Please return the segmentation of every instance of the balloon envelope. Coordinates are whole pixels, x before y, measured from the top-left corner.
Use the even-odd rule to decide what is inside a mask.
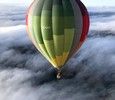
[[[29,8],[26,19],[26,22],[28,34],[30,37],[32,41],[35,46],[45,57],[54,67],[58,69],[62,67],[69,59],[74,53],[76,53],[83,43],[87,35],[89,28],[89,18],[88,13],[85,7],[82,3],[81,1],[77,0],[35,0],[31,5]]]

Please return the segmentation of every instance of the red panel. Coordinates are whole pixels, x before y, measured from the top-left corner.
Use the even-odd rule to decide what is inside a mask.
[[[28,15],[26,15],[26,25],[28,25]]]
[[[89,30],[89,24],[90,24],[88,11],[87,10],[83,3],[79,0],[76,0],[76,1],[78,4],[81,10],[81,11],[83,18],[83,28],[80,40],[80,42],[83,42],[85,40]]]

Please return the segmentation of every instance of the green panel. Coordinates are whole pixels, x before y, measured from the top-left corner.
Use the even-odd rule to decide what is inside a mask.
[[[53,0],[53,5],[62,5],[62,0]]]
[[[33,15],[38,16],[42,15],[41,14],[41,13],[43,6],[45,0],[39,0],[38,2],[34,2],[37,4],[34,5],[33,14]]]
[[[42,10],[42,16],[48,16],[52,17],[52,10]]]
[[[52,26],[51,17],[49,16],[41,16],[41,27],[43,39],[48,40],[52,40],[53,39],[52,32]]]
[[[38,44],[41,43],[39,44],[43,44],[43,41],[41,31],[41,26],[40,21],[41,23],[41,18],[38,16],[34,16],[33,19],[33,23],[34,33],[36,40]]]
[[[45,0],[44,5],[42,10],[51,10],[52,8],[53,0]]]
[[[53,39],[52,32],[52,0],[45,0],[42,11],[41,18],[41,25],[42,35],[44,40],[52,40]]]
[[[54,45],[56,56],[59,56],[63,54],[64,44],[64,35],[53,35],[54,43]]]
[[[70,0],[62,0],[63,2],[64,14],[66,16],[74,16],[73,8],[71,3]]]
[[[63,35],[64,33],[64,18],[62,17],[52,17],[52,22],[53,34],[58,35]]]
[[[65,31],[65,41],[64,48],[64,52],[69,52],[71,48],[73,40],[74,34],[74,29],[67,29],[63,30]]]
[[[73,8],[71,3],[70,0],[63,0],[63,4],[64,14],[64,37],[65,35],[64,41],[65,39],[64,48],[64,52],[70,52],[70,51],[73,41],[75,29],[75,21]]]
[[[64,45],[64,18],[63,7],[62,0],[54,0],[53,4],[52,13],[52,24],[53,36],[54,44],[55,52],[55,56],[62,56],[63,55]]]
[[[53,11],[52,16],[63,16],[63,5],[53,5],[52,13]]]
[[[74,28],[75,27],[74,16],[72,16],[66,17],[65,15],[64,21],[65,19],[65,23],[64,24],[65,28]]]
[[[45,46],[47,48],[47,52],[48,52],[50,57],[52,58],[56,58],[55,57],[54,44],[53,40],[47,41],[49,40],[44,40]]]
[[[64,21],[65,25],[64,23],[65,28],[74,28],[75,26],[75,21],[73,8],[71,3],[70,0],[63,0],[63,4],[64,14]]]
[[[54,3],[52,11],[52,23],[53,25],[52,26],[53,30],[53,34],[58,35],[63,35],[64,33],[64,20],[63,9],[62,0],[54,0]]]

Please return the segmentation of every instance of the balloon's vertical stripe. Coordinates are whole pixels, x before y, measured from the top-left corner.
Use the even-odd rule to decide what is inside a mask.
[[[58,66],[61,67],[62,65],[63,52],[64,46],[64,40],[63,42],[64,38],[64,24],[63,9],[62,0],[54,0],[53,2],[52,17],[52,24],[53,36],[54,44],[55,54]]]
[[[71,3],[74,10],[75,22],[75,32],[74,39],[70,53],[68,59],[72,56],[75,50],[78,50],[79,46],[80,38],[82,33],[83,23],[82,13],[80,12],[82,12],[79,6],[76,1],[77,0],[71,0]]]
[[[75,24],[74,20],[75,22],[74,15],[74,14],[72,6],[70,2],[70,0],[63,0],[63,4],[64,14],[64,48],[63,57],[62,61],[63,59],[63,64],[65,64],[65,60],[66,61],[70,51],[73,41],[75,28],[75,26],[74,22]]]
[[[54,44],[53,40],[52,25],[52,10],[53,0],[45,0],[42,11],[41,16],[41,28],[43,40],[47,51],[52,61],[53,62],[54,62],[56,66],[58,66],[57,63],[55,55]]]

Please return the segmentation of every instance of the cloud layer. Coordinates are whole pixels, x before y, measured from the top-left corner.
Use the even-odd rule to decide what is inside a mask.
[[[0,4],[0,12],[1,10],[0,17],[0,27],[11,26],[22,24],[25,24],[25,20],[26,10],[28,10],[24,7],[18,5],[14,6],[15,5],[10,5]]]
[[[115,31],[111,29],[114,27],[114,23],[113,25],[108,21],[103,25],[101,26],[104,22],[100,21],[100,20],[95,18],[93,16],[91,20],[97,19],[99,23],[92,21],[92,23],[88,37],[86,41],[82,47],[74,57],[72,57],[64,67],[62,71],[63,73],[63,77],[61,80],[57,80],[56,77],[56,71],[49,63],[36,49],[31,42],[28,37],[25,29],[25,25],[23,23],[16,25],[14,21],[13,26],[9,22],[10,27],[0,27],[0,100],[55,100],[110,100],[114,100],[115,96],[115,41],[115,37],[114,33]],[[21,19],[18,17],[16,17],[16,20]],[[108,17],[107,17],[107,21],[110,18]],[[99,27],[95,27],[96,24]],[[108,27],[105,25],[106,24],[108,24]],[[109,16],[112,17],[113,15]],[[110,23],[111,25],[109,28]]]

